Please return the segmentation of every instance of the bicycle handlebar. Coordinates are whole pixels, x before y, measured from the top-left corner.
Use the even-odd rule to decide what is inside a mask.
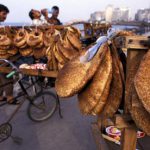
[[[6,75],[6,78],[9,78],[16,74],[16,71],[11,71],[10,73]]]
[[[19,68],[10,61],[6,59],[0,59],[0,61],[3,61],[9,64],[10,66],[11,64],[11,67],[17,71],[18,72],[19,72]]]
[[[12,71],[8,74],[7,74],[6,78],[9,78],[13,76],[16,72],[19,72],[19,68],[10,61],[6,59],[0,59],[0,61],[3,61],[9,64],[10,66],[11,64],[11,66],[13,70],[14,71]]]

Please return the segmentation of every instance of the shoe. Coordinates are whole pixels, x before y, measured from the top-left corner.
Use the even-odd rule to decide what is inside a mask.
[[[19,105],[21,103],[16,100],[15,100],[11,102],[8,102],[8,104],[13,105]]]
[[[14,101],[14,97],[12,96],[7,96],[6,99],[7,97],[7,102],[8,104],[12,104]]]

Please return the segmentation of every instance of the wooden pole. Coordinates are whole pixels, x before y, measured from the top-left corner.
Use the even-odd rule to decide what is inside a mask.
[[[146,40],[147,40],[147,37],[138,36],[134,36],[132,37],[127,37],[126,41],[127,53],[127,69],[126,74],[127,72],[126,78],[127,76],[126,81],[125,98],[124,110],[124,114],[128,114],[130,113],[130,109],[132,109],[131,105],[132,103],[132,87],[134,86],[133,81],[141,61],[141,60],[146,52],[147,48],[145,46],[141,45],[141,41]],[[129,128],[125,128],[122,130],[121,145],[121,149],[124,150],[134,150],[136,149],[137,135],[137,130],[135,127],[131,127]]]

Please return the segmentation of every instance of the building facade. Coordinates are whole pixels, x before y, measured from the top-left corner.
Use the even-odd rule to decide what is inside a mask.
[[[105,10],[105,21],[110,23],[111,21],[112,23],[113,12],[114,10],[113,5],[108,5]]]
[[[129,21],[129,8],[114,8],[113,5],[108,5],[105,10],[106,11],[98,11],[91,14],[89,21],[92,22],[99,22],[104,21],[108,23],[123,21]]]
[[[91,22],[95,22],[98,21],[99,22],[105,20],[105,13],[102,11],[97,11],[93,13],[92,12],[90,19]]]
[[[150,8],[148,9],[142,9],[138,10],[135,16],[135,20],[138,21],[150,22]]]
[[[129,8],[116,8],[113,10],[112,21],[112,22],[125,21],[129,21]]]

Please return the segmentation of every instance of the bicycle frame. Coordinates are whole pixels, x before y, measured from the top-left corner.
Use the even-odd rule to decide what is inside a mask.
[[[18,95],[13,98],[15,100],[16,100],[23,96],[26,96],[26,100],[27,98],[30,102],[31,103],[32,103],[31,99],[31,95],[30,97],[27,91],[27,89],[28,89],[34,86],[38,81],[39,80],[33,81],[32,77],[31,80],[32,84],[25,88],[22,82],[22,80],[26,77],[24,77],[16,82],[20,83],[19,84],[19,86],[20,86],[23,93]],[[13,82],[8,82],[8,83],[0,85],[0,88],[2,88],[12,83]],[[4,103],[0,105],[1,106],[5,104],[7,104],[7,102]],[[37,89],[35,92],[37,93]]]
[[[24,86],[22,82],[22,81],[24,77],[23,77],[17,81],[19,84],[23,92],[23,94],[17,96],[13,99],[17,99],[23,96],[25,96],[25,99],[21,102],[23,103],[20,103],[16,110],[14,112],[11,116],[9,120],[6,122],[10,122],[14,116],[18,111],[19,109],[22,105],[26,99],[33,105],[34,105],[33,101],[33,97],[32,97],[28,94],[27,89],[33,86],[37,83],[38,80],[35,81],[35,83],[31,77],[31,80],[32,84],[26,88]],[[10,66],[11,64],[12,69],[16,70],[16,73],[20,73],[21,75],[21,72],[18,67],[13,64],[13,63],[8,60],[4,59],[0,59],[0,61],[3,61],[9,64]],[[59,114],[62,119],[62,117],[60,105],[60,101],[58,96],[56,93],[57,99],[57,100],[59,108]],[[43,89],[41,85],[41,93]],[[7,82],[5,85],[6,87]]]
[[[17,107],[6,122],[0,125],[0,134],[4,135],[4,137],[2,138],[0,138],[0,142],[1,142],[7,139],[11,136],[12,128],[11,124],[10,123],[10,122],[13,118],[15,115],[19,110],[25,101],[26,100],[30,101],[29,102],[29,104],[33,105],[38,108],[41,109],[41,107],[35,104],[34,103],[34,98],[36,97],[37,93],[39,93],[40,94],[39,92],[37,92],[36,86],[34,86],[38,81],[39,80],[40,82],[39,78],[35,80],[34,81],[31,75],[31,84],[28,86],[26,88],[23,82],[23,78],[24,80],[25,75],[21,73],[21,72],[18,67],[13,64],[13,63],[8,60],[2,59],[0,59],[0,61],[3,61],[9,64],[12,68],[14,72],[9,74],[10,76],[8,77],[10,77],[15,74],[17,73],[20,74],[24,75],[17,81],[21,88],[22,92],[23,93],[18,94],[15,98],[14,96],[14,100],[18,100],[18,99],[23,96],[26,97],[22,100],[21,101]],[[59,110],[59,114],[60,118],[64,118],[62,116],[60,104],[60,100],[57,94],[56,95],[56,100],[57,102],[56,109],[58,105]],[[36,94],[34,96],[30,96],[27,90],[31,87],[33,86],[35,88],[35,92]],[[48,85],[46,81],[45,87],[42,87],[42,84],[39,84],[40,89],[41,94],[43,90],[44,89],[48,86],[46,85]],[[1,85],[0,84],[0,88],[1,88],[7,85],[12,83],[13,82],[8,82],[8,83]],[[7,104],[7,102],[6,102],[1,105],[0,103],[0,106],[3,106],[5,104]],[[4,64],[0,65],[1,66]]]

